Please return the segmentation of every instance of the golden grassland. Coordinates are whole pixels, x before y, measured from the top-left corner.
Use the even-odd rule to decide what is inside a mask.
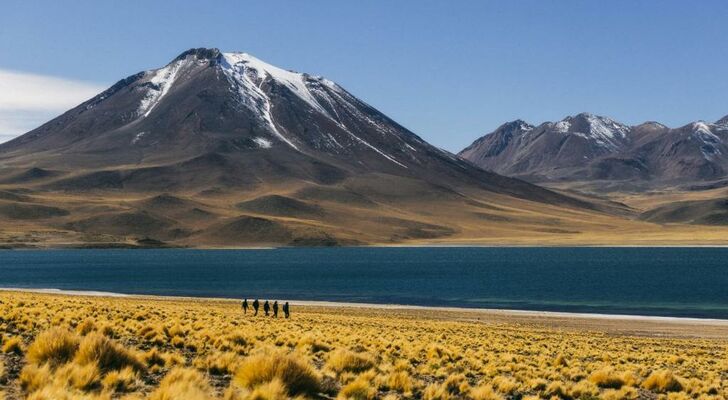
[[[440,311],[304,307],[293,306],[291,319],[244,316],[237,302],[210,300],[72,296],[2,291],[0,307],[0,399],[150,399],[154,400],[327,398],[348,399],[463,399],[486,400],[527,399],[725,399],[728,395],[728,340],[724,334],[712,337],[645,336],[619,333],[612,329],[577,329],[518,318]]]
[[[423,195],[404,199],[372,196],[371,204],[328,199],[306,200],[306,204],[325,210],[319,215],[297,214],[296,209],[264,210],[241,210],[236,204],[272,195],[294,199],[300,187],[275,187],[263,187],[251,194],[227,193],[203,196],[196,193],[177,193],[166,196],[168,203],[158,204],[158,196],[148,193],[104,192],[92,193],[34,192],[20,203],[0,198],[0,234],[0,247],[21,248],[108,247],[139,246],[139,239],[152,239],[169,246],[211,248],[262,247],[295,244],[287,235],[280,236],[282,230],[297,238],[306,238],[305,245],[415,245],[459,245],[526,246],[633,245],[640,246],[663,245],[728,245],[728,226],[710,226],[675,224],[660,224],[642,221],[637,218],[638,212],[685,197],[674,195],[669,197],[647,194],[612,198],[633,207],[631,214],[617,206],[612,213],[550,205],[497,194],[478,192],[462,198],[427,196],[426,188],[410,189]],[[270,233],[261,226],[253,239],[248,230],[229,231],[227,224],[243,216],[266,219]],[[59,207],[70,213],[64,216],[43,216],[41,207]],[[30,215],[13,215],[15,205]],[[94,218],[113,215],[126,217],[111,220]],[[0,185],[0,192],[9,193],[10,187]],[[606,201],[596,201],[606,207]]]

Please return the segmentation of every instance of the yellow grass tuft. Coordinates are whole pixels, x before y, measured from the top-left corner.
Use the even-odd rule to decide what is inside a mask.
[[[52,380],[52,376],[51,369],[49,364],[45,364],[42,366],[38,366],[34,364],[28,364],[22,369],[19,377],[20,387],[27,392],[33,392],[43,387]]]
[[[126,367],[118,371],[112,371],[108,372],[101,382],[104,389],[111,392],[129,392],[135,390],[140,385],[137,372],[132,367]]]
[[[103,393],[89,393],[74,391],[69,391],[64,387],[56,385],[48,385],[39,390],[34,392],[27,396],[27,400],[112,400],[110,395]]]
[[[386,388],[405,394],[411,394],[413,387],[413,383],[409,373],[403,370],[391,372],[387,377],[384,383]]]
[[[599,397],[603,400],[631,400],[638,399],[639,395],[636,389],[632,387],[625,386],[620,389],[608,389],[601,393]]]
[[[606,388],[617,389],[621,388],[629,379],[626,374],[622,374],[618,373],[611,367],[607,367],[593,372],[589,377],[589,381],[602,388]]]
[[[54,373],[54,379],[65,381],[69,387],[83,391],[88,391],[96,388],[100,386],[100,373],[97,367],[94,364],[82,365],[71,363],[64,366]]]
[[[8,353],[22,354],[22,340],[18,337],[13,337],[4,341],[2,347],[2,352],[7,354]]]
[[[503,400],[504,398],[500,394],[495,391],[491,385],[482,385],[471,389],[469,395],[474,400]]]
[[[377,393],[377,390],[367,378],[359,377],[343,387],[339,393],[337,399],[344,400],[370,400],[374,399]]]
[[[141,361],[145,363],[147,367],[151,368],[155,366],[164,367],[166,363],[166,360],[162,352],[155,347],[141,355]]]
[[[357,353],[344,349],[339,349],[329,354],[327,365],[328,368],[337,373],[349,372],[356,373],[362,372],[372,368],[374,365],[373,359],[368,355]]]
[[[91,332],[96,330],[96,326],[92,320],[90,319],[86,319],[76,327],[76,332],[81,335],[84,336],[90,333]]]
[[[492,380],[492,384],[495,389],[500,393],[507,395],[513,394],[518,390],[520,386],[518,382],[514,378],[500,375],[502,376],[497,376]]]
[[[150,395],[149,400],[212,400],[212,391],[206,379],[196,370],[184,368],[174,368],[162,380],[158,388]]]
[[[304,360],[292,354],[283,354],[279,352],[273,352],[267,351],[247,358],[243,361],[235,375],[234,382],[243,388],[254,389],[260,385],[272,382],[277,379],[286,387],[288,393],[293,396],[301,394],[315,395],[320,389],[320,380],[314,369]]]
[[[61,365],[71,360],[74,356],[78,348],[80,342],[78,337],[74,333],[62,328],[53,328],[38,335],[28,349],[27,358],[29,362],[38,365],[48,363],[52,366]]]
[[[445,391],[451,394],[457,395],[468,392],[470,388],[464,375],[465,374],[451,374],[445,380],[442,385]]]
[[[659,370],[651,373],[642,383],[642,387],[646,389],[662,393],[671,392],[677,392],[683,390],[683,385],[678,377],[674,375],[672,371],[668,370]]]
[[[279,379],[275,379],[270,382],[260,385],[253,390],[244,400],[281,400],[288,399],[287,391],[285,386]]]
[[[448,392],[446,386],[434,383],[427,385],[422,395],[423,400],[448,400],[454,397]]]
[[[596,397],[599,393],[599,387],[591,381],[587,380],[581,380],[569,388],[569,396],[574,399],[589,398]]]
[[[210,375],[228,375],[234,373],[242,358],[238,354],[231,352],[224,352],[222,353],[216,353],[196,360],[194,364],[195,367],[206,370]]]
[[[556,367],[564,367],[568,366],[568,363],[564,355],[563,354],[559,354],[554,360],[553,362],[553,366]]]
[[[85,337],[81,342],[73,362],[83,365],[94,364],[102,371],[119,370],[126,367],[130,367],[136,370],[144,370],[143,364],[135,355],[101,334],[97,333],[92,333]]]

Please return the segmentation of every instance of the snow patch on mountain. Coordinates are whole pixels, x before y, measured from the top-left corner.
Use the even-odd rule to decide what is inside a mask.
[[[557,132],[564,133],[568,132],[571,126],[570,122],[566,121],[567,120],[562,120],[553,125],[554,128]]]
[[[524,132],[525,133],[529,132],[534,129],[534,126],[533,126],[529,124],[524,121],[519,120],[518,123],[518,129]]]
[[[132,139],[131,144],[133,145],[140,141],[144,135],[145,136],[148,133],[144,131],[142,131],[135,135],[136,136]]]
[[[269,140],[265,138],[261,137],[257,137],[253,139],[256,144],[261,148],[267,149],[272,147],[272,142]]]
[[[589,132],[584,132],[601,146],[615,151],[619,146],[619,141],[626,137],[630,130],[628,126],[619,123],[607,117],[602,117],[589,114],[583,114],[589,126]]]
[[[711,131],[711,127],[703,121],[699,121],[692,124],[693,133],[696,137],[702,141],[707,144],[717,144],[723,142],[720,138]]]
[[[223,56],[228,65],[233,66],[242,67],[245,72],[250,72],[255,74],[260,81],[259,86],[266,78],[270,78],[283,85],[317,111],[327,115],[328,117],[328,112],[322,107],[311,93],[305,82],[306,78],[305,74],[285,70],[267,63],[246,53],[223,53]]]
[[[698,121],[691,124],[693,136],[702,143],[701,148],[701,152],[704,158],[709,161],[713,161],[715,156],[722,154],[720,148],[717,147],[722,143],[722,139],[711,131],[712,126],[702,121]]]
[[[401,162],[355,134],[346,126],[342,123],[342,119],[338,112],[336,107],[344,107],[347,112],[372,125],[380,132],[389,134],[390,128],[384,124],[379,123],[360,111],[352,102],[341,88],[333,82],[319,77],[313,77],[300,73],[285,70],[264,62],[246,53],[223,53],[221,66],[232,85],[236,87],[244,105],[261,114],[263,119],[277,137],[295,149],[299,150],[295,144],[281,132],[275,121],[271,108],[273,103],[261,86],[267,79],[271,79],[277,83],[285,87],[311,107],[315,111],[329,119],[352,137],[357,142],[371,149],[394,163],[406,168]],[[335,145],[344,148],[332,135],[328,135]],[[326,101],[328,109],[324,107],[320,101]],[[328,91],[317,86],[325,85]]]
[[[184,61],[177,61],[162,68],[148,73],[153,75],[149,80],[149,87],[137,111],[137,115],[143,117],[147,117],[164,96],[166,95],[172,86]]]
[[[261,87],[266,76],[259,71],[248,67],[249,56],[244,53],[223,53],[223,60],[222,69],[232,86],[236,88],[239,94],[239,99],[243,105],[255,112],[259,113],[276,137],[296,150],[300,151],[296,145],[279,130],[274,121],[271,111],[271,101]],[[254,77],[258,82],[253,81]]]
[[[302,151],[294,134],[288,131],[284,124],[276,123],[275,109],[278,100],[271,98],[266,84],[271,83],[285,88],[311,108],[307,112],[320,115],[330,120],[353,139],[347,143],[329,133],[322,138],[327,147],[344,149],[354,143],[368,148],[390,161],[407,169],[407,167],[390,154],[377,147],[372,141],[363,139],[356,133],[365,129],[362,124],[367,124],[382,136],[391,135],[402,143],[402,150],[415,161],[414,149],[390,123],[362,110],[362,105],[369,107],[351,95],[334,82],[324,78],[286,70],[267,63],[247,53],[233,53],[218,53],[213,64],[220,70],[229,83],[231,91],[240,105],[252,111],[268,129],[274,137],[298,151]],[[142,118],[147,117],[168,93],[178,79],[182,69],[191,62],[189,57],[180,57],[163,68],[147,72],[145,76],[147,80],[142,86],[146,90],[136,114]],[[270,148],[273,144],[270,140],[258,137],[253,139],[260,148]],[[195,59],[198,64],[209,62],[204,59]],[[134,138],[132,145],[140,139]]]
[[[586,140],[592,141],[598,145],[611,151],[617,150],[619,146],[619,141],[625,138],[629,132],[630,128],[607,117],[602,117],[587,113],[583,113],[573,117],[568,117],[563,120],[556,123],[550,123],[551,128],[560,133],[568,133],[582,138]],[[587,129],[581,129],[585,122]]]
[[[630,128],[607,117],[600,117],[590,114],[586,114],[585,117],[589,124],[590,128],[590,134],[593,136],[600,137],[606,139],[614,139],[618,137],[622,138],[626,136]]]

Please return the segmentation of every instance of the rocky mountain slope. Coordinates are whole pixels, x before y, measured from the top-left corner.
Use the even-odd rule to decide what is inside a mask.
[[[309,245],[387,243],[496,235],[513,237],[536,230],[545,235],[582,231],[601,218],[611,219],[602,212],[629,212],[617,205],[564,195],[518,180],[485,171],[464,160],[431,145],[328,79],[278,68],[245,53],[223,53],[216,49],[191,49],[161,68],[138,73],[121,80],[104,92],[34,130],[0,146],[0,219],[10,222],[0,234],[0,242],[13,243],[164,243],[189,246],[226,246],[284,244]]]
[[[642,190],[651,188],[686,187],[717,182],[725,179],[728,172],[728,116],[714,123],[699,121],[677,128],[671,128],[656,122],[648,122],[635,126],[628,126],[606,117],[584,113],[556,122],[548,122],[534,126],[519,120],[504,124],[493,132],[482,137],[460,152],[460,156],[487,170],[540,183],[551,182],[581,182],[596,190]]]

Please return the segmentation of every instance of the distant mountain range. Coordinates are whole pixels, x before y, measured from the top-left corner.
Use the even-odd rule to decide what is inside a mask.
[[[326,78],[280,69],[245,53],[229,53],[203,48],[184,52],[162,68],[141,72],[123,79],[104,92],[34,130],[0,146],[0,220],[23,224],[22,232],[34,231],[43,238],[6,234],[6,240],[105,243],[160,243],[188,246],[227,246],[281,244],[307,245],[389,243],[457,237],[474,238],[501,230],[509,235],[538,230],[544,235],[569,231],[561,221],[584,221],[578,229],[587,229],[592,220],[606,217],[603,212],[624,211],[622,206],[560,193],[481,169],[456,156],[431,145]],[[514,138],[521,133],[509,129]]]
[[[634,126],[629,126],[606,117],[583,113],[555,122],[547,122],[535,126],[520,120],[505,123],[492,132],[478,139],[460,152],[460,156],[487,170],[536,183],[578,182],[595,191],[630,190],[641,190],[670,187],[683,189],[710,188],[728,184],[728,116],[713,123],[697,121],[678,128],[670,128],[657,122],[648,122]]]

